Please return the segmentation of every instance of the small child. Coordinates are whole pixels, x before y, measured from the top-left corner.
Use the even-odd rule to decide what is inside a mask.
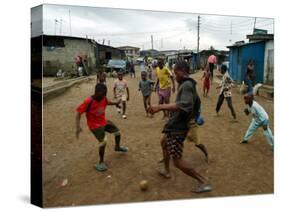
[[[244,144],[248,143],[248,141],[253,135],[259,127],[262,127],[264,131],[264,136],[266,137],[267,141],[270,146],[272,151],[274,151],[274,139],[271,131],[269,127],[269,119],[268,115],[262,106],[257,103],[254,99],[254,98],[253,94],[249,93],[244,96],[244,101],[247,106],[247,107],[244,111],[246,115],[252,114],[253,117],[250,125],[243,139],[240,143]]]
[[[143,71],[141,73],[141,80],[139,82],[139,91],[141,91],[143,96],[143,100],[144,106],[146,112],[146,116],[148,116],[148,105],[150,108],[151,104],[151,95],[153,88],[154,82],[148,79],[147,78],[147,72]]]
[[[80,126],[80,121],[82,113],[86,113],[87,124],[89,128],[99,142],[99,155],[100,159],[98,164],[94,165],[97,171],[106,171],[107,167],[104,161],[104,156],[106,144],[107,139],[105,133],[107,132],[115,134],[115,151],[122,152],[127,152],[128,148],[120,146],[121,135],[119,129],[109,120],[105,119],[105,112],[107,105],[114,105],[119,107],[120,102],[111,102],[106,98],[107,90],[106,86],[103,84],[97,84],[95,87],[95,91],[94,95],[88,98],[81,104],[77,107],[76,124],[76,137],[78,140],[79,135],[82,130]]]
[[[203,85],[203,96],[206,97],[208,96],[208,93],[210,89],[210,82],[211,84],[210,79],[211,73],[208,67],[206,67],[206,68],[201,79],[202,81],[204,78]]]
[[[97,74],[97,85],[99,83],[106,84],[106,75],[103,69],[99,70],[99,72]]]
[[[114,88],[113,90],[114,94],[114,98],[115,98],[122,101],[122,114],[122,118],[125,119],[127,118],[126,113],[126,101],[129,101],[129,89],[127,85],[127,81],[124,79],[123,78],[123,74],[122,72],[118,72],[118,80],[117,78],[114,82]],[[120,113],[121,111],[119,107],[118,109],[118,113]]]

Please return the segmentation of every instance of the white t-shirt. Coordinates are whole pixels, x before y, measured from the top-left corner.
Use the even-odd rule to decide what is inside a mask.
[[[260,105],[255,101],[253,101],[253,103],[251,107],[248,104],[248,109],[249,111],[252,115],[254,120],[258,123],[262,122],[269,119],[268,115],[262,106]]]

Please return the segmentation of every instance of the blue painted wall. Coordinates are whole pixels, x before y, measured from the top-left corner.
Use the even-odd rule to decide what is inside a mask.
[[[265,46],[265,42],[259,42],[257,43],[250,43],[246,45],[238,46],[234,46],[230,47],[230,52],[229,57],[230,61],[229,66],[229,72],[231,77],[239,82],[243,82],[244,78],[247,68],[248,61],[251,59],[255,61],[255,67],[256,79],[257,83],[263,83],[264,71],[264,60]]]

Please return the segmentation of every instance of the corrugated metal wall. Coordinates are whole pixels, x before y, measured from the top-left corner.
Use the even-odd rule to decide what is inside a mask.
[[[242,82],[244,79],[245,74],[247,69],[247,65],[249,61],[250,60],[254,60],[255,65],[256,81],[258,83],[263,83],[264,79],[263,80],[264,72],[264,63],[265,43],[263,42],[260,42],[256,43],[250,43],[250,44],[237,47],[231,47],[230,50],[230,59],[229,72],[231,76],[233,79],[239,81],[237,82]]]

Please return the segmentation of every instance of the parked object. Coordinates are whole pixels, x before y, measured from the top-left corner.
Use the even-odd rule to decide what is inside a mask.
[[[128,73],[129,73],[129,67],[126,61],[124,60],[109,60],[109,61],[106,67],[106,71],[107,73],[110,72],[110,73],[114,71],[119,72],[121,71],[123,74]]]

